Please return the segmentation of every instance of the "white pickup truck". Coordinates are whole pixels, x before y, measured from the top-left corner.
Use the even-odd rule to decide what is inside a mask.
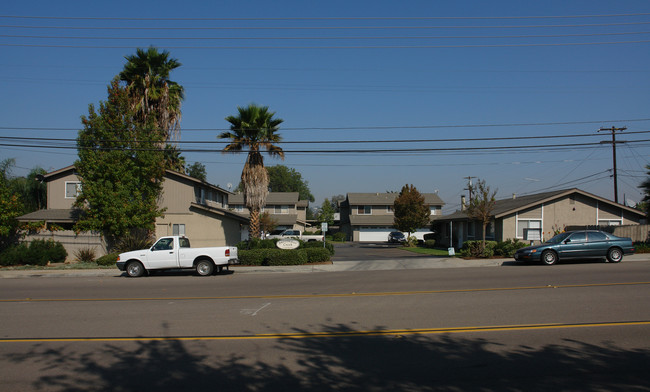
[[[298,239],[304,241],[324,241],[324,235],[303,235],[301,231],[297,230],[288,229],[276,234],[270,234],[265,237],[268,239],[278,239],[293,238]]]
[[[182,236],[166,236],[158,239],[151,248],[122,253],[118,257],[117,264],[118,270],[125,271],[129,277],[139,277],[152,270],[177,269],[194,269],[199,276],[208,276],[221,271],[224,265],[239,264],[237,247],[219,247],[191,248],[189,239]]]

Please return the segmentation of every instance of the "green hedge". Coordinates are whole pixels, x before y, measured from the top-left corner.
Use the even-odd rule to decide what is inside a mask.
[[[329,261],[331,257],[327,249],[321,248],[307,248],[303,249],[286,250],[280,249],[262,249],[242,250],[238,251],[238,256],[241,265],[262,266],[304,265],[311,262],[318,262]]]
[[[331,254],[327,249],[323,248],[306,248],[305,251],[307,255],[309,263],[325,262],[331,260]]]
[[[111,253],[106,255],[102,256],[95,261],[98,265],[103,266],[108,266],[115,265],[117,261],[117,257],[119,256],[119,253]]]
[[[61,243],[51,240],[34,240],[28,244],[22,243],[16,246],[6,249],[0,256],[0,265],[6,266],[19,265],[38,265],[43,266],[48,264],[48,262],[55,263],[65,262],[67,256],[67,252]]]

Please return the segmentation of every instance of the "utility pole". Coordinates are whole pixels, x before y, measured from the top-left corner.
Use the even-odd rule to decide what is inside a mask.
[[[611,132],[612,138],[612,142],[604,141],[600,143],[612,144],[613,158],[613,170],[614,190],[614,194],[615,202],[618,203],[618,195],[617,174],[617,170],[616,147],[616,140],[615,136],[617,131],[623,131],[627,129],[626,127],[618,128],[613,126],[610,128],[600,128],[599,131],[607,131]]]
[[[477,177],[474,176],[470,176],[466,177],[462,177],[468,180],[468,187],[464,189],[469,191],[469,202],[471,205],[472,199],[472,189],[473,191],[472,184],[472,179]]]

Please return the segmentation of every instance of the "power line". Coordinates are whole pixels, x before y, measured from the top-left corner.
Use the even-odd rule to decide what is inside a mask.
[[[400,16],[382,17],[376,16],[354,17],[221,17],[217,18],[193,17],[160,18],[148,17],[93,17],[85,16],[75,17],[69,16],[65,17],[51,16],[21,15],[0,15],[0,18],[25,19],[48,20],[107,20],[111,21],[115,20],[122,21],[289,21],[302,20],[306,21],[319,20],[432,20],[497,20],[504,19],[508,20],[517,19],[556,19],[579,18],[602,18],[617,17],[646,16],[650,15],[650,13],[623,13],[619,14],[597,14],[575,15],[545,15],[523,16],[419,16],[415,17],[411,16]]]
[[[465,128],[507,127],[540,126],[572,125],[630,122],[643,122],[650,121],[650,118],[638,118],[636,119],[599,120],[583,121],[551,122],[527,123],[467,124],[431,125],[410,125],[388,126],[349,126],[327,127],[283,127],[280,131],[293,131],[316,130],[320,131],[341,130],[383,130],[426,129]],[[0,130],[19,130],[23,131],[27,130],[42,131],[78,131],[80,128],[48,127],[18,127],[0,126]],[[215,132],[219,131],[230,130],[229,128],[182,128],[182,131],[204,131]]]
[[[471,147],[426,148],[388,149],[351,149],[347,150],[343,149],[331,150],[290,150],[284,149],[285,154],[289,153],[316,154],[331,154],[352,153],[356,154],[381,153],[406,153],[411,154],[421,152],[459,152],[482,151],[499,151],[528,150],[533,151],[541,149],[548,151],[557,151],[569,149],[584,149],[600,147],[603,145],[600,142],[596,143],[577,143],[563,144],[541,145],[509,146]],[[123,150],[125,147],[118,147],[98,146],[90,148],[80,147],[68,145],[30,145],[31,148],[77,149],[93,149],[109,151],[114,150]],[[233,151],[225,152],[218,149],[179,149],[180,152],[215,152],[233,154],[247,154],[249,150]],[[159,148],[131,148],[131,150],[138,151],[164,151]],[[0,146],[17,147],[25,147],[24,145],[5,143],[0,143]],[[640,140],[626,141],[626,143],[637,143],[650,142],[650,138],[645,140]]]
[[[87,36],[56,36],[34,35],[20,35],[0,34],[0,38],[18,38],[37,39],[88,40],[340,40],[344,41],[349,40],[381,40],[430,39],[500,39],[523,38],[555,38],[578,37],[612,36],[650,34],[650,31],[641,31],[637,32],[620,32],[561,34],[521,35],[503,35],[489,36],[485,35],[475,36],[343,36],[329,36],[325,37],[321,36],[295,37],[282,36],[260,37],[253,37],[249,36],[245,37],[147,37]]]
[[[300,46],[187,46],[181,46],[165,45],[166,49],[220,50],[299,50],[322,49],[328,50],[341,49],[352,49],[356,50],[367,49],[443,49],[466,48],[505,48],[528,47],[548,47],[571,46],[593,46],[608,45],[631,44],[641,44],[650,43],[650,40],[631,40],[627,41],[609,41],[587,42],[543,43],[499,44],[432,45],[360,45]],[[1,47],[45,48],[91,49],[136,49],[143,45],[130,46],[126,45],[69,45],[25,44],[0,44]]]
[[[600,134],[562,134],[558,135],[519,136],[509,137],[493,137],[471,138],[425,139],[406,139],[384,140],[346,140],[316,141],[312,140],[308,141],[282,141],[278,144],[359,144],[382,143],[412,143],[435,142],[465,142],[488,141],[530,140],[537,139],[579,138],[588,137],[600,137]],[[75,138],[24,137],[12,136],[0,136],[0,140],[21,141],[53,141],[76,142]],[[175,144],[230,144],[232,141],[197,140],[195,141],[176,141]],[[135,140],[131,140],[128,142],[137,143],[148,143],[155,144],[159,141]],[[123,140],[101,140],[101,143],[109,143],[124,142]],[[626,134],[645,134],[650,133],[650,131],[633,131]]]

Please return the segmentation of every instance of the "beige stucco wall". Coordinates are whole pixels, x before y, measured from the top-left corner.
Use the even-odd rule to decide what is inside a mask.
[[[638,224],[639,220],[635,215],[620,208],[579,194],[575,194],[538,207],[503,217],[501,223],[503,240],[516,238],[517,228],[517,219],[542,219],[542,228],[544,240],[551,238],[556,230],[563,230],[568,226],[595,226],[599,224],[599,220],[622,220],[621,224]]]
[[[75,198],[65,198],[66,194],[65,191],[67,182],[80,182],[79,177],[71,172],[70,174],[58,177],[52,180],[47,182],[47,209],[70,209],[75,201]]]

